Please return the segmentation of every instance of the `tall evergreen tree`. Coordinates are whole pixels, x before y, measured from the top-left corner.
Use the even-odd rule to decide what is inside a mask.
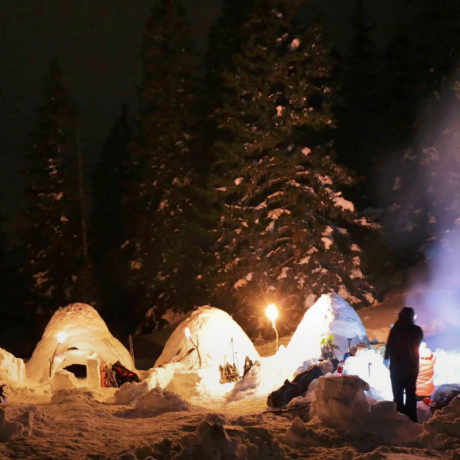
[[[253,18],[245,26],[250,33],[247,44],[235,60],[236,72],[226,74],[226,83],[232,90],[218,116],[223,140],[216,143],[215,186],[218,200],[222,200],[222,212],[216,255],[219,261],[218,278],[214,295],[218,305],[226,307],[251,329],[257,328],[265,306],[272,300],[281,305],[290,322],[286,327],[294,327],[305,308],[315,296],[335,290],[355,305],[371,299],[370,288],[360,268],[361,260],[359,247],[353,243],[348,229],[363,224],[351,203],[343,198],[338,188],[351,182],[349,175],[334,161],[329,136],[335,122],[328,103],[334,91],[329,82],[332,65],[329,53],[322,41],[321,31],[317,26],[303,27],[295,21],[295,2],[284,0],[260,0],[256,2]]]
[[[101,298],[106,308],[106,315],[108,319],[124,322],[130,313],[127,304],[127,296],[125,290],[125,283],[123,266],[118,249],[127,239],[127,222],[124,203],[127,188],[130,153],[129,147],[133,136],[133,129],[126,104],[124,104],[113,129],[103,147],[99,163],[92,176],[93,188],[93,197],[91,219],[91,252],[95,265],[97,283],[100,290]]]
[[[91,289],[91,275],[87,252],[83,206],[81,157],[78,147],[78,132],[79,120],[76,108],[69,91],[63,82],[61,67],[55,58],[50,65],[44,81],[44,102],[39,108],[39,119],[32,137],[33,141],[27,173],[29,182],[28,193],[30,204],[26,214],[28,226],[23,235],[23,243],[29,255],[23,271],[29,276],[30,282],[29,290],[34,304],[39,312],[45,312],[47,317],[59,306],[72,302],[93,302],[93,293]]]
[[[146,311],[149,326],[157,327],[164,323],[163,316],[167,310],[183,311],[205,301],[201,287],[204,266],[202,257],[203,233],[198,226],[200,220],[197,208],[199,200],[198,181],[193,173],[191,152],[193,123],[192,116],[195,99],[194,61],[192,44],[184,8],[179,0],[157,0],[148,21],[145,34],[143,51],[144,65],[143,79],[139,94],[140,102],[140,113],[137,132],[133,147],[133,167],[130,175],[132,184],[127,201],[134,225],[129,241],[124,248],[131,253],[131,266],[130,287],[135,296],[138,314],[144,316]]]
[[[209,168],[213,161],[213,153],[212,146],[220,134],[217,128],[214,113],[222,104],[224,93],[232,90],[224,85],[223,72],[234,71],[234,65],[233,56],[240,52],[247,38],[247,34],[243,27],[252,13],[253,0],[224,0],[220,16],[211,27],[208,38],[208,46],[205,57],[204,77],[199,88],[199,96],[200,102],[196,107],[197,118],[199,119],[198,138],[199,144],[196,149],[200,154],[196,161],[202,173],[208,176]]]

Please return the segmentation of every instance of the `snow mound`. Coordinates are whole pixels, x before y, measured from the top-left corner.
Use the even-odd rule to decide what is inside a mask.
[[[199,370],[201,360],[201,368],[209,368],[219,371],[219,366],[223,366],[226,362],[233,364],[234,359],[240,373],[242,376],[245,357],[248,356],[251,360],[255,361],[260,357],[252,342],[240,326],[225,312],[219,309],[208,306],[203,306],[191,313],[189,317],[179,324],[167,342],[162,353],[156,362],[154,367],[159,367],[166,363],[175,362],[180,362],[185,370]],[[186,335],[190,330],[190,340]]]
[[[315,394],[316,398],[313,402],[312,408],[313,414],[317,416],[328,425],[335,426],[347,426],[353,420],[361,420],[367,413],[370,408],[363,390],[369,390],[369,385],[359,377],[345,375],[341,377],[335,377],[319,378]]]
[[[5,383],[11,386],[20,386],[24,383],[26,376],[26,368],[23,360],[15,357],[12,354],[1,348],[0,349],[0,373],[1,379],[0,383]]]
[[[285,435],[281,436],[281,441],[285,444],[295,448],[323,446],[331,446],[338,445],[341,439],[336,432],[329,428],[321,428],[308,426],[298,417],[296,417],[287,431]]]
[[[423,425],[425,431],[421,437],[424,442],[431,445],[436,448],[441,450],[456,449],[460,449],[460,397],[456,397],[451,401],[449,405],[441,410],[436,411],[433,417]]]
[[[321,357],[321,339],[329,337],[332,333],[334,340],[334,344],[339,347],[336,351],[338,359],[341,359],[348,348],[348,338],[352,339],[351,346],[355,346],[360,342],[368,343],[368,339],[364,325],[355,310],[341,297],[337,293],[323,294],[314,305],[307,310],[302,320],[287,347],[287,351],[291,359],[300,365],[305,361],[309,359],[317,359]]]
[[[423,432],[423,428],[418,424],[414,423],[407,417],[397,412],[394,402],[384,401],[371,405],[363,392],[369,390],[369,385],[357,376],[344,375],[340,377],[335,376],[321,377],[318,381],[312,405],[312,412],[313,418],[309,425],[314,425],[321,421],[323,425],[335,428],[339,432],[346,433],[351,442],[354,436],[360,444],[365,440],[370,447],[382,444],[392,444],[396,445],[413,441]]]
[[[24,436],[24,425],[18,422],[14,421],[10,421],[6,419],[5,410],[2,408],[0,408],[0,442],[5,442],[10,441],[12,437],[17,436]]]
[[[286,459],[285,452],[273,435],[266,428],[251,426],[245,427],[229,425],[223,425],[219,423],[213,423],[207,420],[203,420],[198,426],[194,434],[184,441],[186,446],[175,459],[203,460],[215,460],[231,458],[258,460],[282,460]]]
[[[66,404],[79,405],[83,411],[84,406],[96,406],[98,403],[95,401],[93,393],[89,390],[83,389],[68,389],[56,391],[51,398],[51,404]]]
[[[46,327],[42,338],[35,349],[31,358],[26,365],[27,377],[38,382],[43,382],[49,378],[50,370],[50,362],[53,361],[53,373],[72,364],[85,364],[89,358],[99,358],[112,364],[119,360],[127,369],[134,369],[133,361],[129,353],[119,340],[112,336],[105,323],[96,310],[92,306],[76,303],[57,310]],[[58,343],[58,336],[62,333],[66,334],[63,343]]]
[[[190,405],[180,396],[169,391],[159,388],[155,388],[137,399],[134,407],[138,410],[158,414],[166,412],[185,411],[190,410]]]
[[[69,390],[78,387],[78,383],[77,379],[74,374],[65,370],[61,370],[61,371],[54,373],[51,383],[51,391],[54,392],[62,390]]]
[[[125,405],[130,405],[140,397],[146,394],[149,390],[149,386],[148,382],[136,383],[135,381],[130,383],[126,383],[121,386],[119,390],[117,390],[114,396],[114,400],[116,404]]]

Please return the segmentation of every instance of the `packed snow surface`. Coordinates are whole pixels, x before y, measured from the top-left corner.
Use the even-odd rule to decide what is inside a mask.
[[[191,316],[188,323],[181,325],[176,341],[172,341],[173,357],[161,367],[138,373],[144,381],[137,383],[128,383],[117,389],[60,388],[72,385],[72,374],[60,369],[52,380],[42,383],[27,381],[27,387],[17,383],[9,387],[8,404],[0,408],[0,460],[17,459],[79,460],[86,459],[109,460],[226,460],[282,460],[307,458],[314,460],[386,460],[458,459],[460,452],[460,398],[455,399],[446,407],[432,415],[425,409],[427,423],[414,424],[406,417],[396,412],[394,403],[386,401],[377,402],[371,395],[379,389],[376,368],[381,365],[381,355],[377,349],[359,349],[357,356],[347,363],[347,369],[362,376],[326,374],[332,370],[324,368],[325,376],[311,382],[306,394],[295,399],[283,410],[267,409],[266,401],[271,386],[282,383],[282,378],[291,378],[292,360],[304,362],[309,353],[294,358],[284,346],[273,356],[259,359],[257,353],[253,354],[254,365],[245,378],[234,384],[219,384],[218,377],[224,348],[218,349],[221,339],[234,339],[234,351],[245,354],[252,348],[237,348],[237,343],[246,335],[226,334],[210,335],[209,344],[205,338],[209,332],[207,323],[222,318],[226,328],[230,325],[229,318],[205,307],[202,325]],[[180,360],[183,352],[188,353],[192,340],[198,347],[203,346],[201,369],[197,360]],[[195,391],[211,374],[221,391],[213,393]],[[335,333],[335,342],[342,331],[331,323],[323,334]],[[440,359],[446,364],[459,357],[447,354]],[[15,360],[9,357],[5,368],[15,369]],[[351,330],[360,331],[351,318]],[[301,337],[305,342],[309,338],[304,329]],[[185,338],[186,326],[190,332],[190,339]],[[216,345],[217,353],[211,347],[212,339]],[[339,303],[338,311],[347,310]],[[334,309],[326,304],[325,311]]]
[[[133,369],[134,365],[130,354],[117,338],[112,336],[104,321],[93,307],[85,304],[76,303],[57,310],[46,327],[42,338],[35,349],[31,358],[26,365],[27,378],[37,381],[43,381],[49,378],[51,361],[53,361],[52,374],[72,364],[85,364],[89,358],[99,358],[111,364],[119,361],[129,369]]]
[[[368,339],[366,330],[355,310],[341,297],[335,293],[329,293],[321,296],[314,305],[307,310],[302,320],[287,347],[287,354],[300,365],[305,361],[311,359],[317,359],[321,357],[321,340],[328,337],[332,334],[334,343],[338,348],[336,351],[338,359],[341,359],[348,348],[348,338],[352,339],[351,346],[355,346],[361,342],[368,343]]]

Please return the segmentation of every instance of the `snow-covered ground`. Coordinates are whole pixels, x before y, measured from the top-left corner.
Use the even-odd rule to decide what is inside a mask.
[[[382,389],[371,379],[379,362],[378,350],[364,351],[366,360],[374,359],[371,378],[366,379],[367,365],[362,377],[329,375],[312,382],[306,395],[293,399],[286,409],[275,410],[267,408],[267,395],[287,378],[292,379],[292,368],[299,365],[301,347],[295,346],[295,362],[291,362],[289,347],[282,347],[276,356],[258,358],[243,332],[224,315],[207,308],[205,319],[223,317],[227,325],[222,331],[232,330],[233,344],[244,343],[240,353],[252,353],[257,362],[244,379],[236,383],[220,384],[218,373],[201,367],[195,350],[181,362],[182,351],[188,352],[191,341],[186,336],[187,326],[195,344],[201,335],[202,366],[208,360],[215,366],[214,352],[220,353],[220,348],[205,341],[206,326],[196,318],[182,324],[180,331],[167,348],[174,351],[161,359],[167,362],[163,367],[139,372],[142,382],[125,384],[119,389],[76,388],[51,391],[51,379],[41,383],[24,377],[24,364],[6,352],[0,353],[0,373],[8,384],[8,403],[0,408],[0,459],[49,459],[147,460],[192,459],[200,460],[249,459],[379,460],[460,459],[460,397],[453,400],[449,406],[439,411],[432,417],[426,409],[421,416],[428,420],[422,424],[414,424],[406,417],[396,412],[392,402],[372,400],[368,391],[369,382],[377,394]],[[361,311],[360,316],[371,340],[379,334],[381,339],[387,339],[385,329],[393,322],[401,306],[394,298],[394,305],[383,304]],[[340,312],[328,329],[342,339],[347,335],[342,320],[350,317],[355,331],[362,335],[359,322],[338,299],[322,299],[323,313],[329,318]],[[262,357],[261,349],[274,350],[274,342],[257,348]],[[302,325],[306,334],[310,334],[308,324],[317,329],[312,320]],[[312,356],[306,353],[304,367]],[[312,313],[303,319],[314,318]],[[440,357],[449,363],[449,357]]]

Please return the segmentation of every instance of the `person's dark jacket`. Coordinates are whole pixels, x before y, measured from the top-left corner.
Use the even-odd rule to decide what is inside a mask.
[[[390,359],[390,367],[397,365],[409,365],[416,362],[418,369],[419,355],[419,348],[423,338],[423,333],[422,329],[411,321],[406,322],[398,320],[394,325],[390,332],[387,344],[386,346],[385,359]]]

